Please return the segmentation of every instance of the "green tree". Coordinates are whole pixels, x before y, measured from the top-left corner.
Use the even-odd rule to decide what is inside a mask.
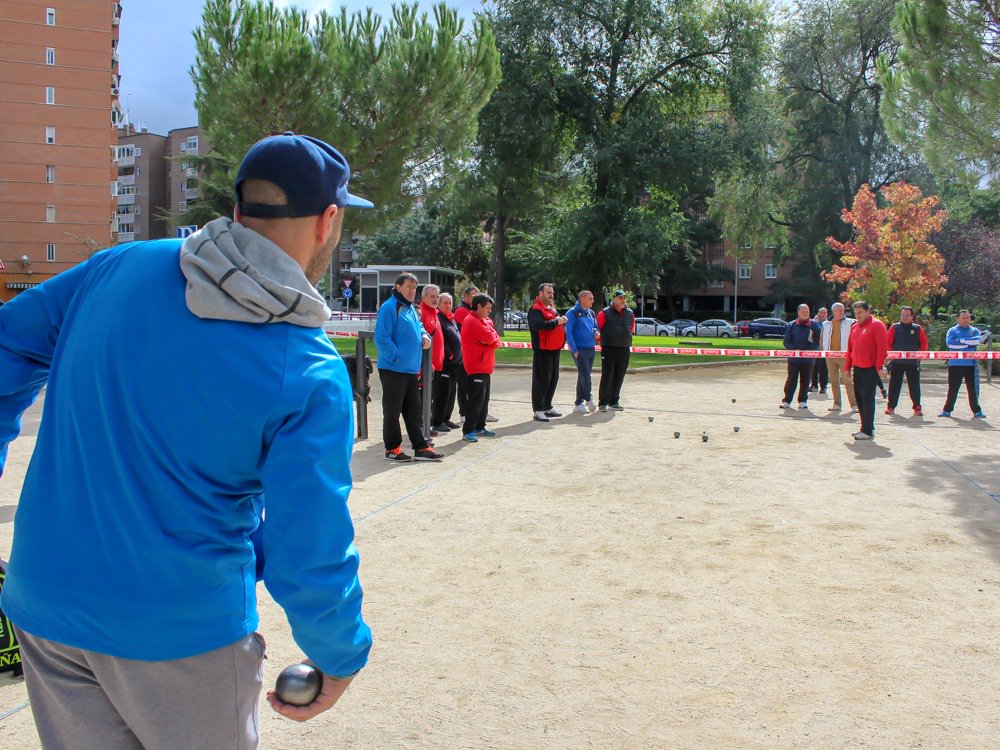
[[[645,272],[662,253],[658,243],[640,243],[650,254],[640,259],[628,243],[645,234],[649,215],[636,209],[653,196],[652,187],[675,197],[678,222],[688,198],[710,194],[712,178],[733,148],[733,134],[747,107],[747,98],[759,81],[767,26],[763,4],[749,0],[722,0],[706,3],[695,0],[533,0],[552,19],[544,33],[563,72],[559,106],[572,123],[575,139],[573,166],[587,189],[583,199],[569,209],[572,213],[553,224],[564,230],[560,238],[550,238],[562,251],[560,267],[594,289],[625,282]],[[660,203],[658,222],[667,204]]]
[[[230,213],[233,204],[232,181],[244,151],[260,137],[289,130],[311,134],[337,145],[348,155],[355,173],[352,183],[359,193],[375,201],[379,209],[363,218],[375,222],[405,213],[416,197],[428,194],[448,172],[448,163],[462,154],[474,136],[477,116],[499,81],[499,64],[494,38],[484,17],[477,17],[472,34],[463,34],[463,21],[442,3],[433,7],[433,21],[414,4],[394,5],[388,22],[373,12],[310,15],[295,8],[280,9],[259,0],[206,0],[201,26],[195,31],[197,55],[192,71],[200,123],[213,147],[201,160],[203,200],[216,213]]]
[[[879,60],[879,77],[887,92],[881,106],[891,135],[897,142],[918,147],[931,168],[944,174],[965,173],[978,177],[988,175],[994,180],[1000,167],[1000,4],[995,0],[905,0],[897,5],[893,27],[901,45],[897,60],[885,56]]]
[[[559,108],[559,83],[562,73],[555,61],[551,41],[544,33],[548,20],[536,4],[510,0],[500,0],[489,16],[500,55],[503,80],[479,115],[477,140],[460,190],[454,195],[472,221],[482,221],[484,228],[492,234],[493,244],[486,289],[498,301],[493,311],[498,330],[502,330],[503,302],[507,296],[507,261],[508,231],[520,218],[522,229],[529,227],[531,217],[563,187],[566,177],[563,167],[567,148],[567,123]]]

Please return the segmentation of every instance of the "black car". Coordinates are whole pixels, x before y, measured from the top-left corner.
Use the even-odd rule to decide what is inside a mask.
[[[749,336],[756,339],[760,339],[766,337],[776,337],[783,338],[788,324],[784,320],[777,318],[760,318],[751,321],[747,327]]]

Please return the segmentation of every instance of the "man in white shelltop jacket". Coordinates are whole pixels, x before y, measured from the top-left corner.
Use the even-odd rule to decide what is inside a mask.
[[[286,717],[304,721],[332,707],[367,660],[372,636],[362,617],[353,524],[347,506],[354,427],[352,389],[345,366],[321,328],[330,313],[314,286],[337,246],[346,206],[372,206],[347,192],[350,170],[343,156],[323,141],[290,133],[262,139],[248,150],[237,175],[235,220],[218,218],[187,239],[140,242],[114,247],[22,294],[0,309],[0,469],[23,412],[47,385],[41,425],[17,510],[9,573],[2,594],[2,609],[14,623],[23,651],[27,691],[44,748],[156,749],[257,747],[264,652],[256,605],[257,572],[287,617],[297,645],[324,675],[320,696],[304,707],[288,706],[269,693],[271,707]]]

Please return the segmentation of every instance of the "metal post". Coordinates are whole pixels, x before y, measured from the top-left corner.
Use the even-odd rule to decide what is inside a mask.
[[[355,393],[360,395],[355,397],[357,408],[357,420],[358,438],[363,439],[368,439],[368,397],[365,386],[365,381],[367,376],[366,365],[366,340],[374,339],[371,331],[359,331],[356,349]]]
[[[423,434],[425,438],[430,438],[431,426],[432,386],[433,380],[432,357],[432,347],[423,350],[422,367],[422,410]]]

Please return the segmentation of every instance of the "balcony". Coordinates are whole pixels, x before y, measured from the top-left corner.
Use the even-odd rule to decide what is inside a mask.
[[[120,20],[122,11],[122,7],[120,3],[114,3],[113,9],[112,24],[116,26],[120,25]]]
[[[117,197],[118,207],[125,206],[135,205],[135,194],[127,194],[125,195],[120,195]]]
[[[128,175],[119,175],[118,182],[120,186],[135,186],[135,174],[130,174]]]
[[[119,232],[117,236],[118,242],[119,244],[124,243],[131,242],[135,241],[135,232]]]
[[[184,191],[186,201],[187,200],[195,200],[199,198],[199,188],[192,188]]]
[[[135,165],[135,155],[123,155],[117,157],[115,161],[119,167],[127,167]]]

